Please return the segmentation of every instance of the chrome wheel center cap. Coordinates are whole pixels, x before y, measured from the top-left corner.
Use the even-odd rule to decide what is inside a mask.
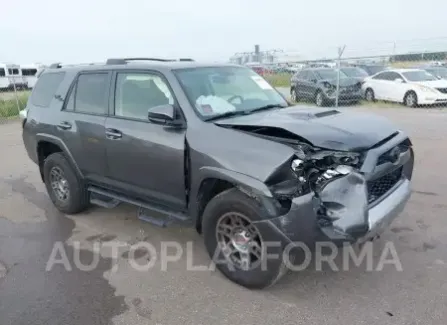
[[[250,235],[247,231],[243,230],[244,231],[239,231],[235,233],[232,237],[232,243],[237,250],[244,253],[248,251],[250,242],[251,240]]]

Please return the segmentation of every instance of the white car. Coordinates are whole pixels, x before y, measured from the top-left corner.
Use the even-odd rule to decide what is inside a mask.
[[[447,80],[440,80],[428,72],[420,69],[390,69],[376,74],[365,79],[362,87],[367,101],[381,100],[402,103],[409,107],[415,107],[419,105],[427,105],[447,103]]]

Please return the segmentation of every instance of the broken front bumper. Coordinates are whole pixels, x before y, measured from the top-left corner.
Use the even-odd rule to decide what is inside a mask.
[[[284,215],[256,223],[261,232],[269,232],[269,237],[288,242],[300,242],[310,246],[320,241],[331,241],[337,244],[362,242],[375,237],[388,227],[404,208],[411,195],[411,182],[414,160],[413,149],[409,147],[403,151],[390,162],[386,156],[392,149],[409,141],[403,134],[399,134],[379,148],[370,150],[359,173],[355,172],[330,182],[317,196],[314,192],[292,199],[290,210]],[[325,205],[325,219],[321,217],[321,205]]]

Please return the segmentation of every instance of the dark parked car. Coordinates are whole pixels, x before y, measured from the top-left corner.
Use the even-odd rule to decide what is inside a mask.
[[[428,72],[434,76],[439,79],[447,79],[447,69],[446,67],[438,66],[425,66],[423,67],[419,67],[419,69],[422,69]]]
[[[360,68],[366,72],[369,76],[371,76],[382,71],[389,69],[389,67],[385,65],[377,64],[361,64],[353,66]]]
[[[351,78],[353,78],[361,82],[363,82],[365,78],[369,76],[367,72],[364,70],[358,67],[341,67],[340,70],[347,76]]]
[[[69,67],[54,66],[45,70],[39,78],[27,104],[27,114],[23,121],[23,141],[29,157],[35,162],[53,204],[63,213],[74,214],[85,211],[91,203],[112,209],[123,201],[138,206],[138,217],[159,226],[166,226],[173,222],[193,225],[203,236],[208,253],[225,276],[239,284],[251,288],[263,288],[276,282],[288,270],[287,257],[299,253],[287,250],[296,242],[313,245],[318,241],[330,241],[338,244],[359,242],[374,238],[401,212],[409,197],[414,158],[411,142],[405,134],[387,120],[379,116],[345,113],[335,110],[291,106],[280,93],[249,68],[239,66],[141,59],[109,59],[106,64]]]
[[[292,101],[297,101],[303,99],[311,100],[315,102],[317,106],[323,106],[333,104],[336,99],[336,88],[338,77],[337,69],[327,68],[311,68],[309,69],[303,69],[291,78],[291,89],[290,89]],[[361,82],[355,78],[350,78],[341,71],[340,70],[339,99],[340,102],[348,102],[353,103],[360,101],[362,98]]]

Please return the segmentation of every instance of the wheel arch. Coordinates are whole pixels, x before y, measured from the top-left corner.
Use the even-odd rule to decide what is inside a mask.
[[[64,154],[72,168],[79,177],[83,178],[83,174],[76,163],[70,151],[63,141],[59,138],[55,136],[48,134],[36,134],[37,146],[37,153],[39,168],[42,180],[44,182],[43,168],[43,164],[46,158],[51,154],[56,152],[60,152]]]
[[[416,106],[418,102],[418,94],[416,90],[411,88],[409,89],[405,92],[405,93],[403,97],[402,103],[405,105],[406,105],[406,99],[409,94],[413,93],[415,95],[416,99]]]
[[[247,175],[232,171],[214,167],[204,167],[199,170],[199,175],[193,183],[191,194],[191,200],[189,208],[190,215],[199,233],[201,232],[202,216],[204,210],[207,204],[218,194],[230,188],[237,188],[246,195],[259,201],[265,207],[268,214],[274,216],[278,215],[278,209],[277,202],[268,188],[264,183]]]

